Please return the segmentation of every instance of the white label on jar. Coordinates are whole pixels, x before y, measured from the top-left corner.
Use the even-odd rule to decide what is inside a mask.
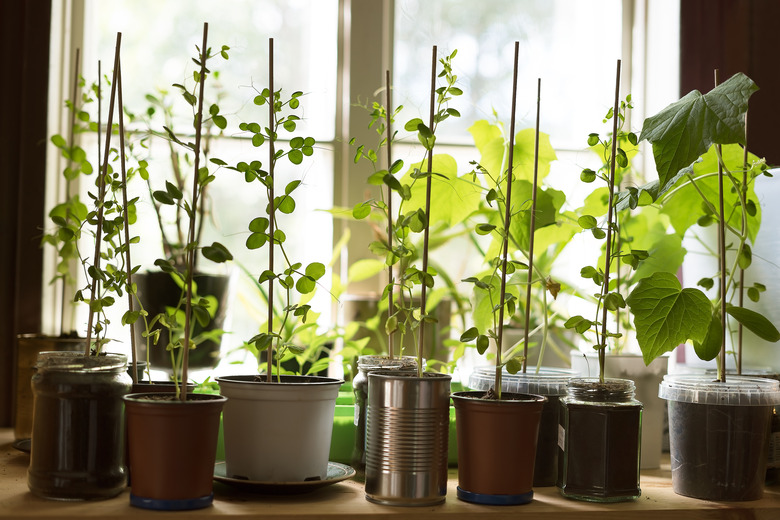
[[[780,432],[773,432],[770,437],[768,456],[767,463],[767,468],[780,468]]]
[[[558,446],[559,446],[561,450],[565,450],[565,430],[563,426],[559,424],[558,433]]]

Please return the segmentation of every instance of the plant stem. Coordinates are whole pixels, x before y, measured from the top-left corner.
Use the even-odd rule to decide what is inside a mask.
[[[607,224],[604,278],[602,288],[602,299],[606,300],[609,290],[612,247],[612,233],[614,209],[613,204],[615,180],[617,142],[618,138],[619,100],[620,84],[621,60],[617,60],[613,120],[612,141],[610,161],[610,173],[608,186],[609,192]],[[602,325],[599,353],[599,381],[603,383],[605,379],[605,360],[607,336],[607,306],[605,301],[602,301]]]
[[[125,138],[123,112],[123,99],[122,84],[121,61],[118,61],[117,67],[118,71],[117,78],[118,102],[120,109],[118,110],[120,153],[120,164],[122,183],[122,188],[124,236],[126,248],[125,251],[125,263],[127,280],[126,282],[128,301],[128,311],[133,313],[134,305],[132,287],[132,269],[130,247],[129,220],[128,211],[127,184],[127,178],[125,158]],[[131,353],[131,361],[132,365],[131,376],[134,384],[137,383],[137,351],[135,335],[135,322],[129,324],[130,331]]]
[[[75,52],[75,62],[72,88],[70,98],[72,102],[70,113],[68,142],[70,143],[71,151],[68,158],[68,168],[72,167],[72,152],[74,145],[75,134],[74,130],[76,113],[76,106],[78,95],[78,85],[80,62],[80,50],[78,47]],[[68,305],[68,300],[66,296],[66,292],[68,281],[66,277],[62,277],[60,297],[60,321],[59,326],[60,330],[59,335],[63,336],[65,332],[65,323],[66,309]],[[68,201],[70,197],[71,180],[66,179],[65,186],[65,200]],[[66,219],[70,220],[70,214],[66,214]]]
[[[103,222],[104,218],[104,204],[108,163],[113,120],[113,113],[116,94],[118,68],[121,43],[121,32],[117,32],[113,75],[107,122],[106,139],[104,150],[103,162],[100,176],[98,180],[98,210],[95,237],[95,250],[93,268],[99,272]],[[92,309],[92,304],[98,294],[98,276],[93,276],[91,288],[90,304],[85,351],[85,355],[89,356],[92,337],[92,327],[95,313]]]
[[[424,337],[424,327],[426,315],[426,300],[428,256],[429,233],[430,221],[432,181],[433,144],[427,152],[428,160],[427,166],[426,187],[425,214],[426,220],[424,227],[424,237],[422,263],[423,283],[421,284],[420,309],[421,315],[418,334],[418,350],[417,354],[418,358],[418,376],[422,377],[423,351],[425,338]],[[432,46],[432,66],[430,96],[429,128],[433,131],[435,122],[435,105],[436,83],[437,55],[437,45]]]
[[[539,77],[537,88],[537,105],[535,137],[533,182],[532,193],[532,203],[529,238],[529,248],[528,259],[529,263],[526,292],[526,307],[524,333],[524,357],[522,365],[522,371],[526,374],[527,366],[528,344],[530,321],[530,312],[533,272],[534,248],[534,239],[536,222],[535,218],[537,205],[538,167],[539,141],[541,80]]]
[[[273,38],[269,38],[269,90],[270,94],[269,103],[269,143],[269,169],[270,187],[268,187],[269,215],[269,251],[268,268],[271,273],[274,269],[275,215],[274,196],[275,134],[275,104],[274,81],[274,55]],[[268,281],[268,307],[267,330],[268,334],[273,334],[273,295],[274,279],[272,275]],[[266,357],[267,373],[266,378],[267,382],[272,382],[273,340],[268,344]]]
[[[392,111],[391,96],[390,70],[386,70],[385,78],[386,84],[386,111],[387,167],[389,172],[392,165],[392,154],[391,147],[392,143],[391,116]],[[387,187],[387,209],[388,221],[387,226],[388,244],[392,250],[393,239],[393,228],[392,205],[393,191],[389,184]],[[388,285],[390,288],[388,295],[388,319],[394,315],[394,288],[393,265],[388,265]],[[390,359],[394,359],[394,342],[395,330],[388,332],[388,351]]]
[[[720,357],[718,380],[725,383],[726,381],[726,338],[727,330],[726,307],[727,294],[726,279],[726,255],[725,232],[724,188],[723,185],[723,169],[721,157],[721,145],[716,145],[718,157],[718,173],[719,205],[718,212],[719,218],[718,225],[719,269],[720,273],[719,282],[721,321],[722,339]],[[714,81],[716,88],[718,84],[718,69],[714,69]]]
[[[182,385],[180,397],[180,401],[186,401],[187,395],[188,367],[189,359],[193,277],[196,249],[195,239],[196,235],[196,223],[198,212],[198,197],[201,137],[202,130],[203,100],[205,88],[205,80],[207,72],[206,63],[208,56],[207,48],[208,28],[208,23],[204,23],[203,30],[203,36],[200,59],[199,91],[195,130],[194,157],[194,170],[192,194],[192,203],[190,211],[189,231],[187,245],[186,294],[184,339],[183,344],[181,377]]]
[[[742,184],[739,189],[742,195],[742,200],[741,211],[743,216],[742,223],[742,235],[744,238],[747,234],[746,207],[747,192],[748,150],[748,136],[747,111],[745,117],[745,145],[743,149],[743,171]],[[742,323],[738,323],[737,359],[736,361],[737,375],[742,375],[742,357],[743,335],[743,327]],[[740,268],[739,275],[738,298],[738,303],[740,307],[744,307],[744,291],[745,269]]]

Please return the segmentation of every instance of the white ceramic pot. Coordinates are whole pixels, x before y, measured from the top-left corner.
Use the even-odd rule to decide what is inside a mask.
[[[299,482],[326,478],[336,399],[342,380],[322,377],[296,376],[281,376],[281,382],[266,382],[263,376],[230,376],[218,378],[220,393],[229,398],[223,409],[223,420],[226,472],[229,477],[258,482]]]

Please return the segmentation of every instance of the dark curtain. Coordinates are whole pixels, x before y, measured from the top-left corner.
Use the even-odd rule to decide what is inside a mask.
[[[718,68],[720,81],[724,81],[737,72],[743,72],[761,88],[751,97],[748,116],[748,149],[760,157],[765,157],[770,165],[780,165],[780,128],[776,119],[780,112],[780,39],[777,34],[780,21],[780,0],[681,0],[681,96],[695,89],[707,93],[714,85],[714,69]]]
[[[0,81],[0,98],[2,105],[2,123],[0,127],[0,217],[0,426],[9,426],[12,421],[12,403],[14,376],[16,334],[22,332],[38,332],[41,326],[42,254],[38,244],[43,224],[49,48],[51,13],[51,0],[0,0],[0,47],[5,64]]]

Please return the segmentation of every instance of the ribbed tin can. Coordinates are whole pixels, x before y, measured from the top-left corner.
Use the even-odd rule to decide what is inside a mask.
[[[414,374],[402,374],[397,372],[379,370],[368,374],[369,384],[366,432],[366,497],[369,501],[391,505],[426,506],[443,502],[446,497],[450,389],[451,375],[425,372],[421,378]]]

